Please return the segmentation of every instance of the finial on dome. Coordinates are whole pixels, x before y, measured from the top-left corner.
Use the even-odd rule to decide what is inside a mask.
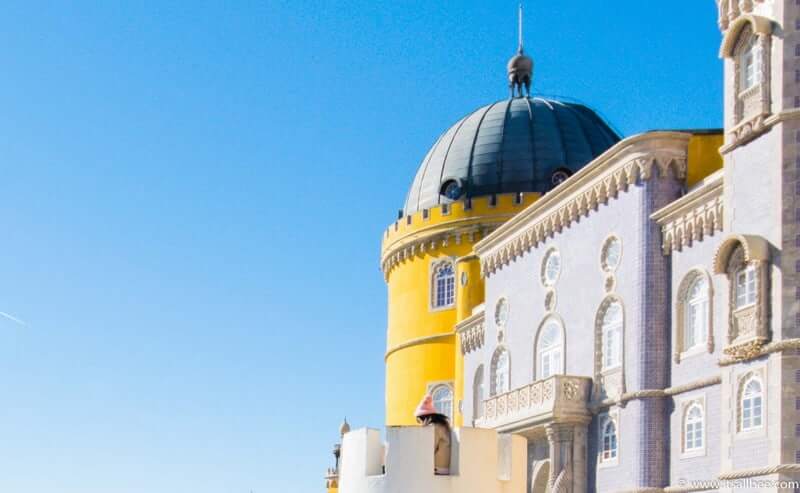
[[[351,430],[350,426],[346,418],[346,416],[343,422],[340,426],[339,432],[342,437]]]
[[[519,97],[523,97],[523,87],[525,90],[525,95],[529,97],[534,64],[532,59],[524,54],[523,25],[523,7],[520,2],[518,17],[518,53],[510,59],[507,66],[509,85],[511,93],[511,98],[515,97],[515,92]]]

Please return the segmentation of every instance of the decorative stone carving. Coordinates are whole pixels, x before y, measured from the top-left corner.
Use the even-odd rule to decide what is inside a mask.
[[[479,348],[483,347],[485,339],[485,328],[484,313],[481,312],[463,321],[456,327],[456,331],[459,336],[462,355],[467,354]]]
[[[489,277],[500,268],[534,248],[607,202],[632,185],[648,180],[668,176],[683,180],[686,175],[688,134],[665,132],[636,137],[623,142],[627,145],[605,155],[581,170],[555,190],[543,197],[475,246],[475,250],[481,258],[482,274]],[[644,144],[650,139],[649,145]]]
[[[718,173],[708,178],[705,184],[653,214],[652,218],[662,227],[662,247],[664,255],[669,255],[674,251],[679,251],[692,244],[723,229],[723,173]]]
[[[561,375],[555,375],[546,379],[537,381],[511,391],[488,398],[485,402],[486,416],[479,421],[481,426],[499,428],[530,419],[544,422],[556,419],[567,419],[584,420],[589,417],[586,405],[588,400],[591,380],[587,378]]]

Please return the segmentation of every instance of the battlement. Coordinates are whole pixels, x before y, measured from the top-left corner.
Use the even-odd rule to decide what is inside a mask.
[[[434,476],[434,429],[430,427],[389,427],[387,431],[387,444],[382,443],[379,430],[359,429],[346,434],[343,439],[342,460],[339,481],[339,493],[405,493],[409,492],[444,493],[524,493],[526,486],[527,442],[523,437],[512,435],[499,435],[493,430],[473,428],[455,429],[452,436],[451,474],[446,476]]]
[[[476,217],[509,214],[513,215],[532,203],[540,197],[539,193],[533,192],[529,193],[511,193],[477,197],[469,199],[469,201],[461,200],[446,204],[437,205],[397,219],[383,233],[383,250],[391,248],[395,242],[412,233],[417,233],[430,227]]]

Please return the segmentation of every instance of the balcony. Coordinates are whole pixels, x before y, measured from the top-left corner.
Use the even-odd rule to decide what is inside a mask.
[[[554,422],[589,419],[591,415],[587,408],[588,399],[589,401],[592,378],[562,375],[555,375],[550,377],[484,400],[484,417],[476,423],[481,427],[491,428],[503,432],[518,431]]]

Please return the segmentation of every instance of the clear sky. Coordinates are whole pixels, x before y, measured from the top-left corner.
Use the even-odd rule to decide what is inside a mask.
[[[395,217],[420,160],[442,130],[477,107],[507,96],[504,65],[516,48],[516,1],[177,1],[109,2],[8,0],[0,17],[0,228],[0,310],[24,322],[0,317],[0,491],[11,493],[311,493],[323,491],[323,475],[344,414],[356,426],[380,426],[383,416],[383,353],[385,346],[385,289],[378,264],[380,233]],[[625,135],[656,128],[719,127],[722,117],[720,42],[713,0],[564,0],[531,2],[526,12],[526,49],[536,59],[535,90],[540,94],[569,96],[593,106]]]

